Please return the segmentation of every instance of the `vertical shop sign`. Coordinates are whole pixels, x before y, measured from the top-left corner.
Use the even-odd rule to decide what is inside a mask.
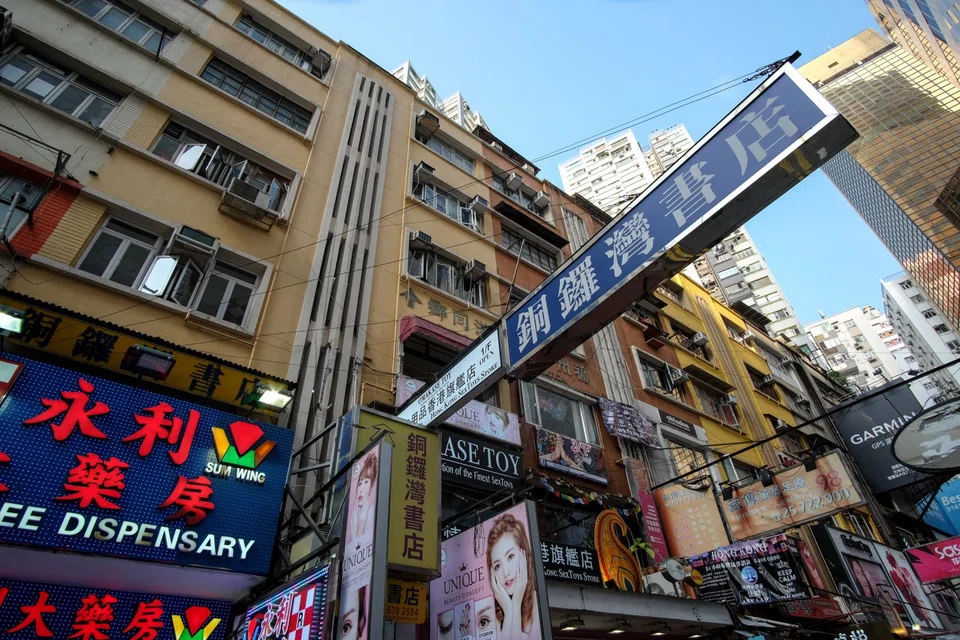
[[[655,499],[651,491],[645,462],[638,458],[626,457],[624,461],[628,482],[641,507],[646,542],[650,544],[654,552],[654,562],[660,565],[669,555]]]

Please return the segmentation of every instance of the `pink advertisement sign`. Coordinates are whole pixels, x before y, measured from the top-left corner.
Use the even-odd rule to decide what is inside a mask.
[[[542,637],[538,583],[535,562],[538,558],[533,546],[535,537],[531,535],[526,504],[522,503],[443,542],[441,553],[441,577],[430,584],[430,640],[536,640]]]
[[[960,536],[958,536],[926,545],[906,550],[905,552],[922,583],[928,583],[960,577]]]
[[[642,459],[627,457],[624,461],[628,477],[628,483],[632,485],[633,492],[641,506],[643,523],[647,541],[651,546],[654,552],[654,563],[659,564],[669,557],[669,553],[665,539],[655,500],[651,491],[645,463]]]
[[[478,401],[471,401],[446,420],[446,424],[517,445],[520,445],[519,424],[519,417],[515,414]],[[399,376],[397,382],[396,403],[399,407],[426,383],[404,376]]]

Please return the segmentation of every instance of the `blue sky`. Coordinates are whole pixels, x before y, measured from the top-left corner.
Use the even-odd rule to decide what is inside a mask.
[[[741,75],[800,49],[799,66],[861,31],[876,26],[862,0],[806,0],[787,4],[765,0],[583,0],[524,0],[479,2],[370,0],[280,0],[283,4],[332,38],[344,41],[390,71],[409,58],[445,98],[459,89],[497,135],[531,160]],[[821,172],[817,172],[760,214],[747,226],[804,325],[818,319],[818,309],[829,315],[853,306],[870,304],[882,308],[879,279],[901,270],[898,264]],[[633,127],[637,138],[645,143],[650,131],[682,121],[696,138],[705,133],[755,85],[750,83]],[[569,153],[537,162],[543,176],[560,186],[557,166]]]

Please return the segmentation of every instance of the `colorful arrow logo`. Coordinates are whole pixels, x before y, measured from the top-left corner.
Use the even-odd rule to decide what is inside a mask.
[[[250,469],[254,469],[263,461],[276,445],[276,441],[265,441],[254,450],[253,445],[263,436],[263,430],[258,426],[249,422],[236,421],[229,426],[230,436],[229,440],[225,430],[219,427],[212,428],[214,442],[217,456],[221,463],[228,465]],[[234,443],[230,445],[230,439]]]

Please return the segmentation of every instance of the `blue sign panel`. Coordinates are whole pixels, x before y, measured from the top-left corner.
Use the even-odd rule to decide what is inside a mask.
[[[956,476],[951,481],[944,483],[934,497],[933,502],[926,511],[923,518],[926,523],[950,535],[960,535],[960,476]],[[917,509],[922,511],[927,502],[925,501],[917,505]]]
[[[0,366],[24,365],[0,411],[0,541],[105,555],[219,568],[250,574],[264,574],[268,571],[292,447],[293,433],[278,427],[246,420],[240,416],[29,359],[7,355]]]
[[[772,161],[792,147],[833,112],[825,112],[822,102],[815,102],[790,74],[783,74],[750,103],[741,107],[737,115],[718,130],[681,165],[654,188],[644,194],[644,198],[617,219],[506,317],[505,327],[510,367],[515,367],[578,320],[583,318],[605,298],[626,284],[643,268],[676,243],[680,235],[712,215],[745,184],[768,172]]]
[[[225,640],[228,631],[231,604],[227,602],[99,589],[40,584],[0,579],[0,633],[11,638],[132,638],[136,639],[165,638],[176,640]]]

